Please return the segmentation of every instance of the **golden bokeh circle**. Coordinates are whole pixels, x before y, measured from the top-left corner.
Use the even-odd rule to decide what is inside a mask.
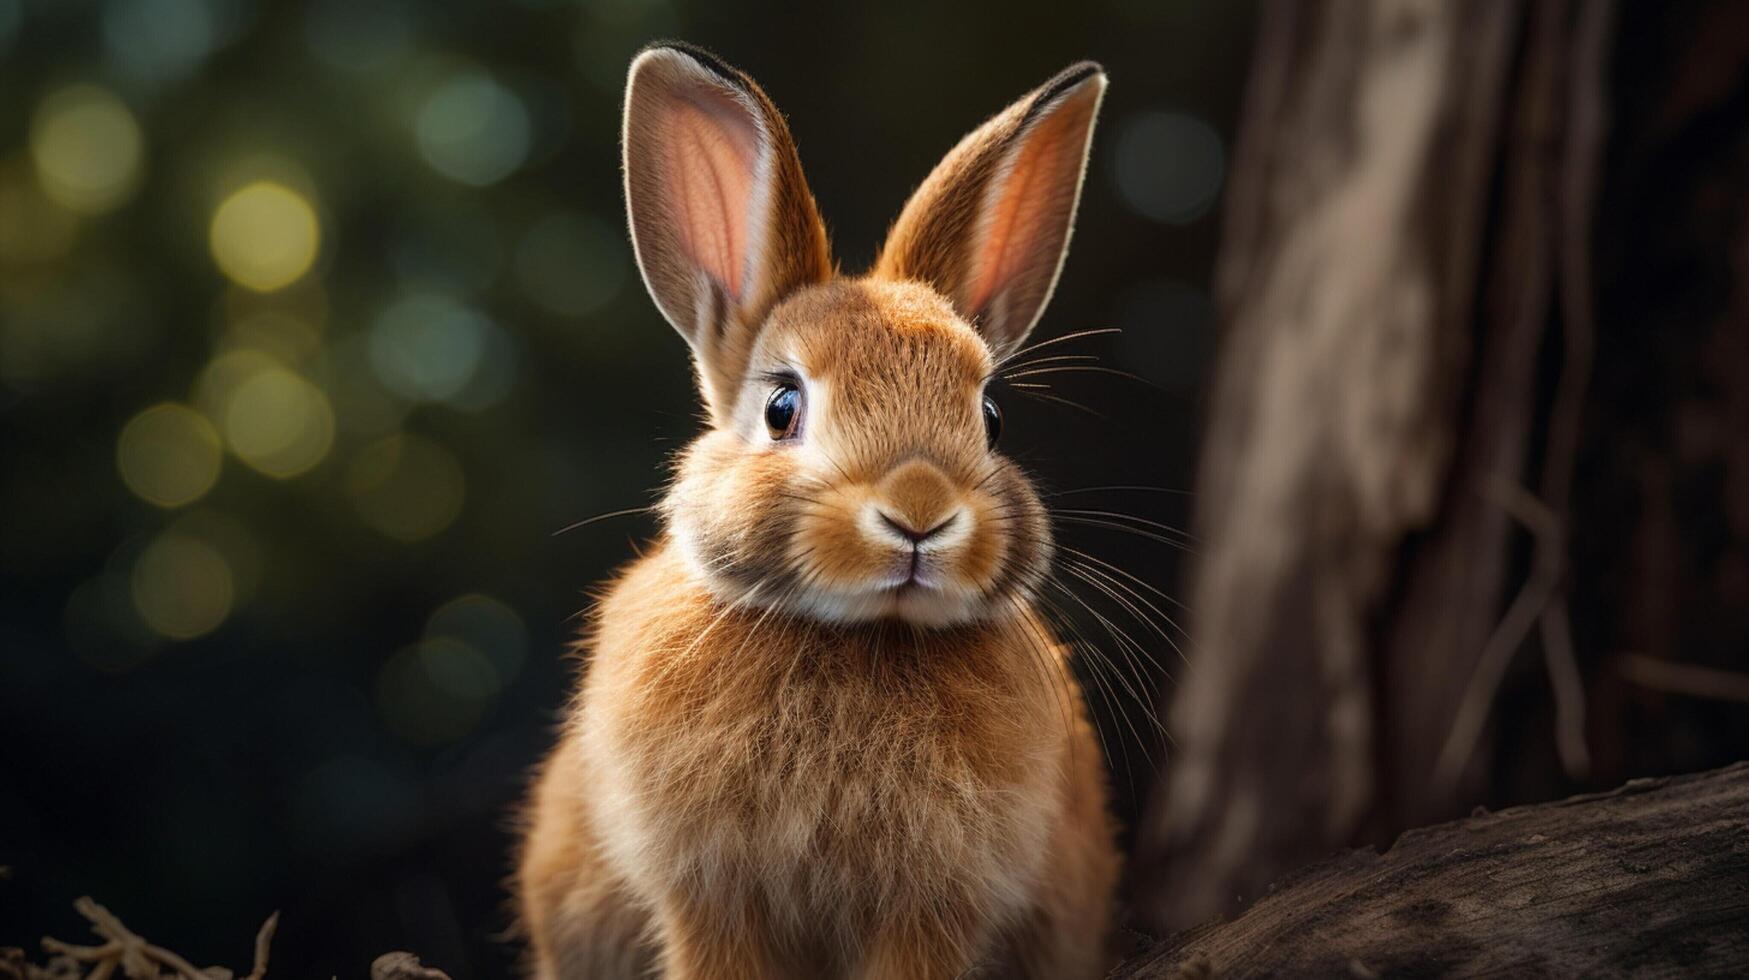
[[[131,580],[133,600],[143,622],[156,633],[175,640],[193,639],[214,631],[230,614],[235,596],[232,570],[223,555],[204,540],[172,530],[160,534],[143,550],[134,564]]]
[[[127,422],[117,440],[116,461],[123,482],[137,496],[159,507],[170,508],[183,506],[203,497],[218,480],[223,457],[219,434],[203,415],[183,405],[166,402],[145,409]]]
[[[124,203],[139,186],[143,159],[143,139],[139,125],[126,105],[108,90],[92,85],[76,85],[50,94],[40,104],[31,121],[30,147],[41,187],[56,202],[73,211],[89,214],[108,212]]]
[[[281,183],[259,179],[231,193],[216,209],[209,230],[209,245],[216,264],[227,277],[246,288],[258,292],[277,291],[299,280],[311,269],[320,249],[321,229],[315,208],[304,196]]]
[[[249,374],[234,385],[223,402],[221,425],[227,445],[249,466],[269,476],[284,479],[300,475],[317,465],[332,448],[336,425],[331,406],[320,388],[288,368],[273,363]]]

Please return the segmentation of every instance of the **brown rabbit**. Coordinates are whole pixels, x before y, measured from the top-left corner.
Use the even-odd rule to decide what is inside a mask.
[[[970,974],[1082,979],[1103,974],[1117,859],[1102,761],[1069,667],[1032,604],[1053,552],[1047,516],[1026,475],[994,449],[1002,417],[984,388],[999,362],[1019,349],[1053,291],[1070,234],[1105,74],[1091,62],[1073,66],[981,126],[954,148],[904,207],[871,273],[839,277],[785,121],[753,80],[695,47],[660,44],[632,62],[623,124],[626,195],[636,255],[651,296],[692,347],[710,428],[682,453],[662,510],[666,532],[602,594],[586,641],[587,673],[534,793],[517,888],[538,977],[945,978]]]

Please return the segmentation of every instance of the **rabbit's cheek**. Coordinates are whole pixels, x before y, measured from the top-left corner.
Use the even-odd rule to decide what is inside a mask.
[[[784,495],[794,465],[777,454],[747,454],[736,436],[719,431],[704,435],[687,450],[677,470],[675,483],[663,507],[673,532],[688,557],[713,580],[743,588],[775,580],[784,570],[785,546],[795,522]]]
[[[1005,526],[999,507],[992,501],[986,500],[973,507],[973,529],[955,555],[952,570],[957,578],[979,591],[988,591],[1000,574],[1009,551],[1010,534],[999,529]]]
[[[792,558],[803,575],[820,590],[839,593],[867,591],[885,577],[897,560],[896,550],[884,542],[875,547],[861,525],[871,507],[870,489],[860,484],[835,487],[818,494],[811,505],[799,510],[792,539]]]

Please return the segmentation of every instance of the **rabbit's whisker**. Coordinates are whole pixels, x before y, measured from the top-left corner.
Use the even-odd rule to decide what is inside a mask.
[[[1131,522],[1159,530],[1178,537],[1190,543],[1200,543],[1198,539],[1190,532],[1171,525],[1122,512],[1094,509],[1072,508],[1054,508],[1052,513],[1099,517]]]
[[[1116,327],[1104,327],[1083,330],[1042,341],[1023,347],[1005,356],[998,366],[1009,364],[1015,359],[1035,351],[1058,344],[1089,337],[1121,333],[1123,329]]]
[[[1056,585],[1061,589],[1100,623],[1112,637],[1118,650],[1124,656],[1129,672],[1118,671],[1116,676],[1136,705],[1148,711],[1151,720],[1153,704],[1131,681],[1140,682],[1144,680],[1140,662],[1136,656],[1147,657],[1144,647],[1119,625],[1096,609],[1063,583],[1057,580]],[[1085,582],[1089,580],[1069,568],[1064,568]]]
[[[1075,364],[1027,369],[1004,377],[1013,379],[1035,377],[1067,373],[1091,373],[1115,376],[1138,383],[1157,390],[1163,390],[1154,382],[1134,373],[1117,369],[1094,365]]]
[[[605,513],[567,525],[552,533],[553,537],[608,519],[652,512],[658,509],[658,505],[648,505],[640,507],[623,509]]]
[[[1105,715],[1117,717],[1130,731],[1132,739],[1146,750],[1146,744],[1128,717],[1128,713],[1123,699],[1111,680],[1111,676],[1118,673],[1116,666],[1099,646],[1087,640],[1074,625],[1074,618],[1059,606],[1041,595],[1039,601],[1054,613],[1058,621],[1054,627],[1071,638],[1071,647],[1087,664],[1086,675],[1093,683],[1105,705]],[[1117,741],[1119,752],[1114,755],[1101,725],[1094,724],[1099,733],[1104,754],[1109,761],[1121,758],[1124,771],[1133,791],[1135,784],[1135,769],[1129,753],[1129,742],[1119,737]],[[1072,599],[1080,600],[1055,580],[1048,583]]]
[[[1090,566],[1070,562],[1064,567],[1101,591],[1119,605],[1136,621],[1145,625],[1167,643],[1182,660],[1186,659],[1171,635],[1166,630],[1137,607],[1136,602],[1141,602],[1175,629],[1180,629],[1165,613],[1130,590],[1118,581]],[[1171,674],[1157,658],[1147,653],[1148,662],[1160,673],[1170,678]]]
[[[1062,676],[1061,670],[1069,668],[1069,659],[1056,651],[1059,646],[1066,648],[1072,656],[1083,644],[1071,621],[1045,595],[1033,596],[1038,616],[1053,633],[1063,638],[1059,640],[1047,635],[1041,635],[1038,625],[1029,625],[1028,632],[1035,638],[1033,647],[1047,671],[1052,669],[1051,659],[1061,660],[1061,666],[1057,668],[1058,683],[1064,690],[1065,698],[1074,698],[1077,692],[1070,690],[1071,680]],[[1089,722],[1099,740],[1102,756],[1108,760],[1112,757],[1111,748],[1097,714],[1088,710]],[[1110,705],[1110,694],[1101,685],[1100,693]],[[1092,675],[1096,684],[1104,684],[1095,670]]]
[[[1104,421],[1110,421],[1105,415],[1078,402],[1058,396],[1034,391],[1023,390],[1015,392],[1023,397],[1048,401],[1077,409]]]
[[[1053,364],[1084,362],[1095,362],[1099,360],[1098,355],[1086,354],[1070,354],[1036,358],[1016,363],[1006,363],[992,377],[1007,377],[1012,376],[1014,372],[1032,367]]]
[[[1113,491],[1118,492],[1147,492],[1186,496],[1194,496],[1194,491],[1189,490],[1141,485],[1101,485],[1085,487],[1062,489],[1044,493],[1040,496],[1051,498],[1075,494]]]
[[[1060,522],[1094,527],[1123,532],[1141,538],[1165,544],[1183,553],[1194,556],[1198,553],[1194,547],[1178,539],[1171,538],[1115,521],[1064,514],[1055,514],[1055,519]]]
[[[1062,550],[1076,557],[1101,567],[1110,572],[1120,575],[1145,589],[1184,612],[1189,612],[1189,608],[1183,603],[1162,590],[1116,565],[1088,553],[1075,548],[1063,546]],[[1187,637],[1189,633],[1180,629]]]

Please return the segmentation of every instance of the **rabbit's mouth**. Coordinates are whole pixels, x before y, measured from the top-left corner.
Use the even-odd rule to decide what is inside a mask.
[[[900,558],[898,573],[887,589],[897,595],[911,594],[923,591],[939,591],[941,571],[934,560],[920,547],[912,546],[907,556]]]
[[[781,604],[793,611],[827,621],[848,624],[895,620],[927,627],[943,627],[961,624],[986,617],[987,611],[976,591],[961,584],[950,574],[925,558],[913,570],[908,564],[893,574],[862,585],[810,589],[790,594]]]
[[[885,591],[896,598],[900,598],[927,593],[937,593],[941,591],[939,584],[923,577],[914,571],[895,584],[888,586]]]

